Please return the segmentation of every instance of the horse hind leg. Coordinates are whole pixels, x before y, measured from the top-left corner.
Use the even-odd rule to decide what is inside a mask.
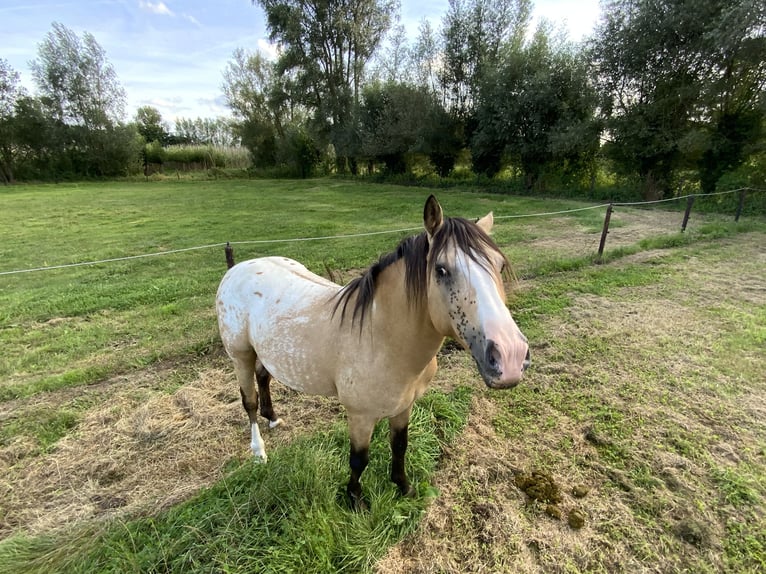
[[[258,392],[254,383],[254,377],[256,370],[256,357],[254,351],[250,351],[232,355],[236,376],[239,384],[243,407],[248,415],[251,429],[251,448],[257,462],[266,462],[267,458],[264,441],[261,436],[257,420],[259,401]]]
[[[269,421],[269,428],[272,429],[284,423],[282,419],[275,416],[270,393],[270,383],[272,378],[270,374],[263,365],[260,360],[256,360],[256,367],[255,374],[258,386],[258,393],[260,401],[260,407],[261,415]]]

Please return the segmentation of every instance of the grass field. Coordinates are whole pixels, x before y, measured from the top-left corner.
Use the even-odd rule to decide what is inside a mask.
[[[495,238],[512,261],[519,281],[508,303],[532,345],[534,366],[517,389],[502,394],[484,389],[468,354],[446,345],[433,390],[420,402],[413,419],[408,469],[419,490],[415,500],[400,500],[387,479],[389,459],[385,423],[377,429],[364,485],[373,510],[357,515],[345,506],[347,436],[341,407],[333,400],[302,396],[275,385],[275,407],[289,427],[265,433],[270,463],[256,467],[249,458],[248,430],[232,371],[218,342],[212,299],[226,264],[221,246],[88,266],[0,275],[0,571],[19,572],[331,572],[335,571],[422,572],[758,572],[766,568],[766,222],[694,213],[686,233],[679,234],[680,212],[621,208],[614,213],[604,263],[594,264],[604,209],[516,219],[507,217],[585,207],[583,203],[449,191],[437,192],[446,214],[472,217],[495,211]],[[311,181],[190,181],[13,187],[0,190],[0,272],[133,256],[226,242],[278,240],[419,228],[426,190],[315,179]],[[276,253],[299,259],[316,272],[347,280],[408,233],[398,232],[363,237],[235,245],[236,260]]]

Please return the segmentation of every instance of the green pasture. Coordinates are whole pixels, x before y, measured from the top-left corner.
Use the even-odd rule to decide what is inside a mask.
[[[2,192],[0,272],[143,255],[233,241],[269,241],[420,228],[426,191],[401,187],[321,181],[307,182],[246,181],[121,183],[15,187]],[[96,265],[0,276],[0,340],[5,350],[0,360],[0,399],[29,396],[42,391],[92,382],[122,371],[145,366],[159,360],[207,353],[217,337],[212,303],[217,285],[226,269],[222,246],[156,257],[118,261]],[[236,260],[272,254],[294,257],[316,272],[365,267],[409,232],[334,240],[235,245]],[[583,204],[567,201],[546,201],[445,191],[438,193],[447,213],[474,218],[491,210],[500,216],[564,209]],[[544,234],[544,223],[534,218],[498,226],[497,239],[509,245],[519,273],[529,273],[556,262],[557,252],[543,256],[512,246],[519,240]],[[586,258],[604,213],[595,210],[571,214],[593,234],[584,234],[582,253]]]
[[[766,221],[749,217],[735,224],[729,215],[695,215],[682,235],[678,210],[617,209],[603,260],[595,260],[605,210],[595,209],[537,217],[505,218],[588,207],[582,202],[508,196],[451,189],[435,192],[447,215],[478,217],[491,210],[496,216],[495,239],[512,261],[519,284],[508,300],[516,319],[532,343],[533,368],[517,390],[494,394],[482,388],[467,355],[445,361],[449,389],[434,389],[418,404],[413,418],[408,468],[419,493],[414,499],[399,499],[388,479],[387,425],[377,428],[364,486],[372,511],[359,514],[348,510],[343,495],[347,472],[347,431],[338,420],[270,451],[267,466],[232,458],[223,479],[170,508],[137,516],[118,515],[36,534],[10,524],[0,507],[0,572],[388,572],[382,559],[395,543],[420,571],[591,572],[636,571],[761,572],[766,565],[766,429],[755,415],[766,397],[766,304],[762,299]],[[78,391],[115,377],[173,364],[179,375],[157,384],[156,393],[171,393],[184,386],[184,375],[215,360],[223,365],[213,306],[214,293],[226,267],[222,242],[261,242],[234,245],[236,260],[279,253],[299,260],[319,274],[348,277],[420,225],[427,189],[327,180],[298,181],[167,181],[18,186],[0,190],[0,273],[119,258],[104,264],[0,274],[0,449],[29,443],[25,457],[5,464],[9,477],[32,459],[44,462],[62,439],[76,437],[80,423],[96,399]],[[563,511],[581,504],[587,516],[585,529],[575,531],[547,514],[546,500],[528,500],[514,485],[514,474],[541,468],[567,486],[586,480],[592,489],[582,504],[565,494]],[[466,432],[482,420],[503,462],[476,471]],[[440,522],[432,516],[440,496],[450,505],[449,518]],[[56,408],[34,406],[57,392],[67,395]],[[286,241],[383,231],[391,233],[344,238]],[[216,246],[144,258],[123,258],[210,245]],[[20,487],[0,483],[0,495]],[[491,405],[487,412],[475,412],[475,404]]]

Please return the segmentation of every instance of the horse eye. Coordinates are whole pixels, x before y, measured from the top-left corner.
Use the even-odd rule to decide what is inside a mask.
[[[445,266],[437,264],[435,267],[436,274],[441,278],[443,278],[449,276],[449,272]]]

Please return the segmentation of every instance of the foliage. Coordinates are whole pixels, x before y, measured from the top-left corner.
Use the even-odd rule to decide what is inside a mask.
[[[147,144],[151,144],[153,142],[157,142],[161,144],[168,144],[169,132],[167,125],[162,119],[160,111],[151,106],[143,106],[138,108],[135,115],[135,122],[137,126],[138,133],[142,136]]]
[[[91,130],[113,126],[121,120],[124,114],[126,95],[118,80],[114,69],[108,61],[105,53],[92,34],[85,32],[81,40],[72,30],[59,23],[53,23],[52,28],[38,48],[38,58],[30,64],[40,97],[51,114],[52,119],[65,125],[79,125]]]
[[[606,4],[602,23],[591,45],[591,54],[598,76],[607,130],[612,137],[605,151],[625,173],[638,173],[643,180],[644,196],[649,199],[671,194],[676,171],[686,162],[696,159],[704,191],[712,191],[719,177],[744,161],[748,146],[759,139],[764,115],[763,90],[766,85],[766,39],[763,35],[766,13],[763,3],[751,0],[690,2],[686,0],[642,1],[614,0]]]
[[[402,84],[393,83],[379,84],[371,84],[364,89],[362,102],[359,113],[359,138],[362,143],[358,152],[359,156],[385,163],[387,173],[400,174],[406,171],[406,156],[422,146],[422,139],[431,111],[436,105],[434,99],[427,91]]]
[[[25,178],[58,179],[66,177],[96,177],[125,175],[137,171],[140,147],[135,126],[121,124],[125,101],[125,94],[103,50],[91,34],[85,33],[82,39],[61,24],[56,23],[39,47],[39,58],[30,64],[40,97],[31,98],[16,92],[12,115],[7,114],[9,107],[5,106],[2,137],[6,145],[3,164],[13,163],[13,170]],[[11,104],[10,96],[5,102]]]
[[[14,182],[14,172],[18,161],[19,149],[16,143],[18,126],[16,117],[18,100],[26,94],[19,82],[19,75],[5,59],[0,58],[0,181],[7,185]]]
[[[238,48],[224,71],[223,89],[228,104],[236,119],[233,126],[242,144],[250,151],[255,167],[269,167],[276,165],[277,139],[284,136],[283,126],[287,113],[283,104],[273,64],[269,63],[260,53],[253,54]]]
[[[198,118],[194,119],[186,118],[178,118],[175,123],[175,140],[168,143],[215,146],[231,146],[239,143],[232,127],[231,121],[226,118],[221,117],[217,118]]]
[[[284,169],[289,176],[294,177],[308,178],[314,175],[320,159],[320,155],[316,143],[307,130],[300,126],[291,124],[284,129],[284,137],[280,138],[275,154],[276,164]]]
[[[596,98],[589,84],[585,64],[568,44],[555,45],[545,28],[539,28],[532,40],[528,44],[507,50],[495,73],[485,75],[476,112],[476,125],[471,142],[475,170],[491,177],[500,170],[503,155],[506,151],[523,172],[528,190],[537,184],[544,171],[554,169],[556,165],[567,163],[574,170],[581,169],[594,159],[598,146],[599,129],[593,121]]]
[[[444,62],[440,78],[448,111],[463,119],[468,118],[479,97],[479,90],[486,73],[493,69],[505,45],[514,47],[520,45],[527,29],[531,13],[531,2],[527,0],[450,0],[449,8],[443,20]]]
[[[735,2],[710,1],[718,13],[706,26],[702,48],[705,59],[701,76],[701,102],[710,118],[700,126],[707,139],[705,149],[698,163],[702,191],[708,193],[714,191],[721,176],[734,170],[746,161],[749,156],[763,148],[766,118],[766,5],[756,0],[739,0]]]
[[[339,156],[349,156],[349,126],[350,112],[359,100],[365,66],[378,47],[391,22],[391,18],[397,6],[396,0],[352,0],[342,3],[326,0],[258,0],[266,13],[271,41],[278,41],[283,48],[277,63],[278,75],[288,74],[290,81],[287,89],[292,102],[306,107],[313,115],[313,129],[322,143],[333,143]]]

